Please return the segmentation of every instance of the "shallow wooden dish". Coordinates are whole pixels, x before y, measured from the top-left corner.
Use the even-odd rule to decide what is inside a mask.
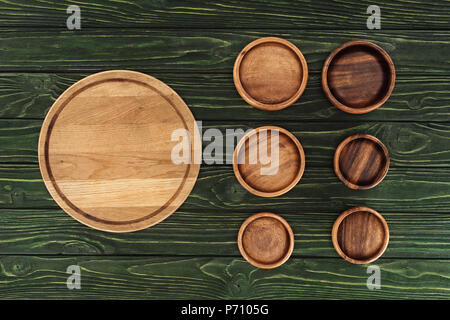
[[[325,61],[322,71],[322,86],[326,96],[336,107],[348,113],[359,114],[367,113],[376,109],[385,103],[390,96],[394,88],[396,75],[393,62],[389,55],[381,48],[373,43],[359,40],[348,42],[335,49]]]
[[[297,47],[287,40],[275,37],[264,37],[256,40],[248,44],[239,54],[234,64],[233,77],[236,88],[241,97],[249,104],[259,109],[273,111],[282,109],[287,107],[294,103],[302,94],[306,86],[308,77],[308,69],[306,61],[302,53]]]
[[[348,187],[352,189],[369,189],[378,185],[385,177],[389,169],[390,159],[387,149],[381,141],[372,135],[364,134],[357,134],[346,138],[340,143],[336,150],[334,157],[334,170],[339,179]]]
[[[295,136],[285,129],[274,126],[264,126],[255,129],[246,134],[238,143],[234,151],[233,158],[233,169],[236,177],[240,184],[251,193],[263,197],[273,197],[281,195],[292,189],[300,180],[303,174],[305,166],[305,155],[302,146]],[[259,150],[261,144],[265,143],[267,150],[271,150],[272,129],[278,131],[278,167],[268,174],[261,171],[268,166],[261,162],[259,156],[257,161],[250,161],[251,150]],[[265,135],[260,132],[266,131]]]
[[[251,216],[242,224],[238,234],[238,247],[243,257],[251,264],[257,267],[266,269],[275,268],[281,265],[287,261],[292,253],[294,246],[294,235],[291,228],[285,219],[275,214],[266,212],[262,212]]]
[[[338,217],[333,226],[332,233],[332,241],[336,250],[341,257],[350,262],[356,264],[368,264],[378,259],[385,251],[388,245],[389,239],[389,230],[386,220],[376,211],[367,207],[354,207],[344,212]]]
[[[193,158],[201,145],[192,113],[180,97],[169,87],[157,79],[141,73],[129,71],[107,71],[88,76],[67,89],[56,101],[45,118],[39,138],[39,164],[44,182],[51,195],[61,208],[78,221],[95,229],[114,232],[126,232],[140,230],[160,222],[174,212],[185,200],[195,184],[200,165],[194,163]],[[171,133],[177,129],[184,129],[190,134],[191,164],[175,164],[171,158],[171,150],[179,141],[171,141]]]

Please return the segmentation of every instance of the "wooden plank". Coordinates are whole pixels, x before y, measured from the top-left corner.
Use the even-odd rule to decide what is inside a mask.
[[[37,154],[37,146],[42,120],[29,120],[25,121],[9,120],[0,120],[0,162],[13,163],[19,162],[28,163],[38,163]]]
[[[425,76],[405,75],[397,79],[395,89],[391,97],[386,104],[376,111],[356,117],[341,111],[331,105],[322,92],[319,76],[315,75],[311,76],[306,90],[300,99],[291,107],[275,112],[268,112],[257,110],[244,102],[237,93],[233,83],[232,74],[152,74],[157,78],[171,86],[186,102],[198,120],[219,120],[223,121],[249,119],[255,120],[290,121],[328,120],[335,121],[421,121],[450,121],[450,78],[437,76]],[[43,119],[48,110],[58,96],[71,85],[89,74],[13,73],[2,73],[0,77],[0,118],[26,118]]]
[[[119,26],[123,27],[172,28],[264,28],[339,29],[345,28],[358,29],[366,29],[367,7],[374,3],[370,1],[347,0],[342,2],[316,1],[297,1],[293,2],[253,1],[242,2],[230,0],[214,1],[143,1],[121,1],[96,0],[76,4],[80,5],[82,16],[82,28]],[[450,17],[450,8],[448,2],[438,1],[380,1],[375,2],[381,7],[382,21],[382,29],[413,29],[447,28]],[[66,28],[67,9],[74,1],[55,1],[23,0],[11,2],[4,0],[0,2],[0,25],[5,26],[38,26]]]
[[[439,169],[415,168],[410,169],[400,168],[391,168],[385,180],[376,188],[369,190],[352,190],[344,186],[336,177],[331,167],[319,168],[307,167],[304,176],[298,185],[288,193],[280,197],[265,199],[253,195],[246,191],[236,180],[231,168],[216,168],[203,166],[199,180],[193,192],[184,205],[184,209],[210,208],[235,210],[239,208],[253,211],[261,209],[278,212],[295,209],[299,212],[305,211],[326,212],[335,211],[340,212],[349,207],[360,205],[365,205],[381,211],[419,212],[449,212],[450,206],[449,188],[450,170],[446,168]]]
[[[217,152],[215,164],[231,163],[232,155],[237,138],[234,139],[234,145],[227,147],[226,141],[233,137],[232,132],[238,129],[247,130],[264,125],[278,125],[292,132],[301,142],[305,151],[307,168],[312,167],[331,167],[336,147],[348,136],[358,133],[367,133],[377,136],[385,144],[389,151],[391,159],[391,167],[449,167],[450,151],[448,147],[450,138],[450,123],[370,122],[301,122],[265,121],[250,121],[245,123],[216,121],[202,121],[203,133],[212,128],[219,129],[223,136],[223,148]],[[42,120],[0,120],[0,163],[32,163],[37,164],[37,146]],[[205,154],[204,161],[215,161],[211,155]],[[212,142],[203,141],[203,149]]]
[[[409,212],[450,212],[450,168],[391,168],[385,180],[376,188],[368,190],[353,190],[346,187],[338,180],[331,167],[316,168],[307,166],[303,177],[299,184],[286,194],[275,198],[263,198],[255,196],[248,192],[237,182],[231,166],[209,166],[203,165],[197,182],[193,190],[180,210],[199,211],[223,211],[234,212],[238,211],[255,212],[262,210],[278,212],[340,212],[350,207],[358,205],[366,205],[380,211]],[[36,165],[1,165],[0,170],[0,208],[57,208],[56,204],[48,193],[41,179],[40,173]]]
[[[67,255],[200,255],[225,255],[240,256],[237,245],[237,234],[240,226],[246,218],[265,207],[261,206],[253,212],[248,212],[237,209],[233,212],[215,211],[178,211],[158,225],[139,232],[120,234],[103,232],[91,229],[79,223],[59,209],[1,209],[0,242],[0,254]],[[405,213],[381,211],[390,227],[390,240],[388,248],[383,257],[388,258],[431,258],[435,259],[450,258],[450,218],[450,214],[416,213]],[[331,242],[331,231],[333,223],[340,212],[303,212],[296,209],[289,209],[280,214],[290,223],[295,235],[294,255],[298,257],[324,257],[339,258]]]
[[[69,257],[1,256],[0,261],[0,299],[28,299],[32,298],[61,299],[300,299],[446,299],[450,297],[449,260],[429,260],[379,259],[376,264],[380,269],[381,288],[377,290],[368,290],[367,285],[367,266],[349,264],[341,259],[300,259],[292,258],[284,265],[273,270],[256,269],[241,259],[229,257],[218,258],[142,257]],[[81,270],[81,290],[68,290],[66,283],[68,276],[66,270],[69,265],[79,265]]]
[[[177,30],[109,29],[105,30],[89,29],[76,32],[53,29],[32,29],[26,31],[6,28],[1,31],[0,43],[0,67],[3,72],[15,71],[66,72],[94,72],[112,69],[131,69],[148,73],[218,73],[230,74],[237,55],[246,44],[260,37],[269,35],[283,37],[297,45],[305,56],[310,72],[318,76],[324,61],[331,51],[346,41],[364,39],[380,45],[392,56],[399,79],[403,74],[420,75],[437,75],[448,76],[450,65],[447,56],[450,49],[449,31],[371,31],[331,30],[327,31],[301,30],[230,31],[216,30]]]
[[[32,118],[43,119],[51,106],[58,97],[61,94],[70,86],[88,74],[79,75],[65,74],[60,74],[20,73],[16,74],[2,73],[0,76],[0,118]]]

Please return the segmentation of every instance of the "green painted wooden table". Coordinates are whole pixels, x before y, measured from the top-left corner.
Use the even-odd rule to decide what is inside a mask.
[[[450,298],[450,23],[450,2],[446,1],[298,1],[119,1],[97,0],[73,3],[81,7],[81,30],[66,30],[68,1],[18,0],[0,2],[0,298],[127,299],[258,299],[361,299]],[[183,206],[169,218],[155,227],[129,234],[113,234],[93,230],[75,221],[62,211],[50,197],[41,179],[37,158],[37,142],[43,118],[57,96],[79,79],[95,72],[118,68],[140,71],[154,76],[170,85],[182,96],[204,128],[248,128],[268,124],[285,127],[297,136],[305,149],[307,165],[303,179],[291,192],[276,198],[259,198],[245,191],[235,179],[231,165],[203,165],[195,188]],[[236,55],[250,40],[269,35],[286,38],[300,48],[308,61],[310,77],[305,93],[293,106],[278,112],[266,112],[249,107],[237,94],[232,81],[232,67]],[[380,45],[393,57],[397,72],[397,81],[392,97],[380,109],[365,115],[347,115],[331,105],[320,89],[320,69],[327,55],[342,42],[363,38]],[[381,290],[367,289],[367,266],[350,265],[338,256],[331,244],[331,226],[341,211],[356,205],[370,206],[383,214],[390,226],[391,240],[386,253],[375,264],[381,269]],[[290,223],[295,234],[295,248],[292,258],[282,267],[271,270],[256,269],[244,261],[237,250],[236,238],[239,226],[248,216],[263,210],[279,213]],[[375,189],[364,191],[349,190],[337,179],[332,168],[333,153],[340,141],[356,132],[370,133],[380,138],[391,152],[391,167],[386,179]],[[368,30],[366,8],[372,4],[380,5],[382,18],[380,30]],[[68,265],[81,266],[81,290],[67,290]]]

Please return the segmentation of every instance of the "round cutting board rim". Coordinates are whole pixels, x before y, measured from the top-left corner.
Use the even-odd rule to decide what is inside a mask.
[[[53,124],[57,120],[57,116],[72,98],[84,90],[98,83],[114,80],[124,80],[139,83],[158,93],[171,105],[179,116],[185,127],[190,132],[191,144],[191,161],[198,150],[199,144],[199,136],[195,130],[198,130],[194,117],[185,102],[173,89],[158,79],[140,72],[125,70],[110,70],[93,74],[82,79],[75,83],[63,92],[56,100],[48,112],[41,127],[38,145],[38,156],[40,171],[47,189],[53,198],[62,209],[74,219],[94,229],[111,232],[131,232],[141,230],[154,225],[165,219],[178,209],[192,191],[199,173],[200,165],[192,161],[187,166],[183,180],[177,190],[164,206],[141,218],[128,221],[110,221],[98,218],[84,211],[72,204],[64,194],[58,190],[57,184],[52,178],[51,168],[48,162],[47,154],[48,142]]]

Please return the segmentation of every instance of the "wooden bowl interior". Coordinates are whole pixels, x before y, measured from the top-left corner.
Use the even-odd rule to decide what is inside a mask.
[[[292,49],[278,42],[263,42],[253,47],[246,53],[241,62],[239,72],[241,84],[248,95],[257,101],[266,104],[278,104],[286,101],[295,95],[300,88],[303,75],[300,59]]]
[[[246,102],[254,107],[262,110],[273,111],[280,110],[293,104],[302,94],[306,86],[308,78],[308,68],[306,60],[300,50],[293,44],[285,39],[274,37],[262,37],[248,44],[239,54],[236,59],[233,70],[233,80],[237,90],[240,95]]]
[[[293,140],[283,132],[279,131],[279,164],[277,169],[274,169],[273,174],[261,174],[261,168],[271,166],[261,163],[259,156],[257,160],[253,165],[250,160],[250,155],[253,150],[259,150],[261,144],[266,144],[269,156],[271,155],[271,130],[267,130],[267,135],[261,135],[257,130],[254,134],[258,135],[255,140],[247,137],[244,143],[238,151],[237,159],[238,161],[238,172],[246,184],[253,189],[266,193],[273,193],[288,188],[298,176],[301,169],[302,158],[299,149]]]
[[[385,170],[388,160],[385,155],[382,147],[374,141],[366,138],[357,138],[347,143],[340,152],[339,163],[339,169],[344,179],[353,184],[358,186],[365,187],[370,186],[378,182],[385,174]]]
[[[291,245],[290,235],[288,231],[281,221],[272,217],[263,216],[252,221],[246,226],[242,233],[242,248],[249,261],[258,266],[272,266],[277,265],[284,260],[289,253]]]
[[[337,241],[342,252],[348,257],[357,261],[368,261],[379,255],[384,251],[387,235],[382,221],[377,216],[372,213],[364,211],[357,211],[346,216],[341,222],[338,228],[337,237]]]
[[[376,49],[366,45],[353,45],[345,48],[336,54],[336,55],[330,62],[327,74],[327,82],[331,93],[337,101],[345,106],[356,109],[361,108],[366,108],[377,104],[390,94],[391,76],[391,66],[383,55]]]

